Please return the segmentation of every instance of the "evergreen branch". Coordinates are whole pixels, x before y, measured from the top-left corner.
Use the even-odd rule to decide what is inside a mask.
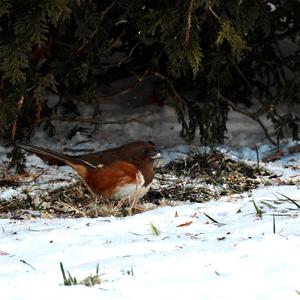
[[[22,110],[24,103],[24,96],[21,96],[18,102],[17,103],[17,109],[18,113],[17,117],[14,121],[12,125],[11,134],[11,138],[13,142],[15,139],[16,133],[18,128],[18,124],[20,113],[21,109]]]
[[[38,17],[37,19],[33,19],[28,30],[29,34],[30,40],[32,43],[32,44],[37,45],[38,48],[42,48],[47,41],[48,39],[47,35],[49,34],[49,28],[47,24],[45,19],[43,18]]]
[[[217,15],[217,14],[213,9],[211,4],[211,0],[209,0],[209,6],[208,4],[209,9],[213,16],[217,19],[220,24],[220,30],[219,30],[216,42],[217,45],[221,45],[224,41],[225,40],[227,40],[230,45],[232,49],[232,53],[238,57],[241,51],[242,50],[247,48],[245,40],[244,40],[236,30],[230,21],[224,19]]]
[[[26,81],[26,74],[25,69],[29,68],[29,60],[28,53],[30,49],[30,43],[22,39],[24,38],[19,38],[8,44],[0,45],[0,70],[3,72],[2,77],[4,79],[9,79],[12,84],[20,83]]]
[[[119,67],[130,58],[135,50],[141,43],[141,41],[138,41],[132,48],[128,55],[121,59],[116,65]]]
[[[101,12],[99,25],[97,27],[92,33],[89,39],[84,42],[75,52],[75,55],[79,55],[87,46],[90,42],[91,41],[92,41],[99,30],[101,24],[105,16],[108,12],[114,5],[116,1],[113,1],[105,10]]]
[[[174,96],[176,100],[182,103],[185,103],[186,102],[182,96],[177,92],[174,86],[174,85],[169,78],[160,73],[156,72],[154,72],[154,75],[158,77],[159,77],[167,82],[171,89]]]
[[[257,100],[262,106],[256,112],[252,113],[254,117],[255,116],[257,118],[267,112],[269,112],[273,111],[273,106],[274,108],[276,104],[279,100],[278,97],[274,97],[269,104],[264,103],[261,98],[256,96],[256,93],[254,88],[251,84],[247,78],[243,73],[238,65],[232,60],[233,61],[231,61],[233,65],[251,91],[252,95],[256,101]]]
[[[235,68],[242,78],[251,91],[252,92],[252,96],[259,102],[262,103],[261,99],[258,97],[256,95],[255,91],[253,87],[249,81],[243,73],[237,64],[232,60],[232,63]]]
[[[75,55],[78,56],[87,46],[94,37],[98,31],[100,29],[98,28],[96,29],[95,29],[93,33],[91,35],[90,39],[85,41],[75,52]]]
[[[187,48],[189,44],[191,31],[192,27],[192,15],[194,3],[195,0],[191,0],[190,3],[187,14],[187,19],[186,24],[187,22],[185,34],[184,47],[186,47]]]
[[[114,97],[123,95],[128,93],[136,88],[144,79],[147,74],[148,76],[148,74],[149,71],[147,69],[141,77],[140,78],[137,74],[136,77],[137,81],[133,84],[128,87],[117,92],[113,94],[105,96],[100,96],[96,98],[99,100],[104,100],[114,98]]]
[[[222,22],[222,20],[212,8],[212,5],[211,0],[209,2],[209,3],[208,7],[210,12],[211,12],[214,17],[220,22]]]
[[[252,113],[245,111],[241,109],[233,103],[227,98],[222,95],[223,94],[218,93],[218,98],[229,105],[233,110],[238,112],[256,121],[261,127],[265,134],[265,137],[274,145],[278,144],[271,138],[271,137],[267,129],[263,123],[256,115],[256,113]]]
[[[182,137],[188,137],[194,135],[195,125],[190,123],[188,124],[185,118],[185,114],[186,108],[188,105],[188,101],[183,98],[176,90],[173,83],[172,82],[169,78],[160,73],[156,72],[155,71],[153,75],[154,75],[166,81],[170,88],[173,94],[174,98],[176,102],[176,109],[178,117],[181,123],[182,128],[180,133]],[[189,117],[191,116],[189,113]]]
[[[193,74],[193,79],[195,79],[199,71],[203,57],[202,49],[200,48],[199,43],[195,42],[195,40],[190,40],[189,47],[185,48],[183,48],[182,55],[183,57],[190,66]]]
[[[138,122],[148,126],[148,125],[141,121],[147,117],[148,116],[152,114],[149,112],[136,117],[122,120],[108,121],[101,120],[97,118],[92,118],[76,117],[56,116],[49,117],[40,119],[39,122],[48,121],[56,121],[69,122],[86,123],[90,123],[104,125],[114,125],[116,124],[121,125],[119,124],[124,125],[133,122]]]
[[[299,74],[297,50],[286,53],[280,47],[284,38],[288,36],[292,47],[296,46],[299,25],[294,17],[299,8],[298,4],[276,7],[276,13],[272,13],[268,3],[260,0],[246,1],[191,0],[183,1],[151,1],[142,7],[137,1],[58,0],[28,1],[25,11],[22,1],[3,0],[0,4],[0,34],[1,38],[0,53],[0,87],[1,91],[0,106],[0,136],[16,139],[31,135],[42,117],[49,117],[62,103],[58,102],[50,111],[45,104],[47,92],[59,90],[60,97],[74,96],[80,101],[94,101],[96,112],[104,120],[100,112],[98,99],[110,99],[133,92],[147,74],[154,74],[160,82],[155,88],[164,96],[168,93],[172,96],[179,121],[182,126],[181,136],[193,138],[198,128],[201,141],[209,144],[223,141],[228,109],[235,110],[255,120],[269,137],[268,132],[260,120],[266,116],[272,121],[275,132],[271,139],[278,140],[291,131],[294,139],[298,139],[300,117],[292,107],[299,97]],[[99,97],[97,83],[123,79],[138,73],[132,80],[118,89]],[[229,102],[217,98],[217,91],[229,91],[235,89],[235,100],[224,94]],[[244,108],[243,103],[258,103],[254,109]],[[289,107],[287,112],[281,110],[278,106],[281,102]],[[190,100],[185,91],[200,95]],[[25,102],[21,108],[16,107],[22,96]],[[49,134],[56,127],[49,121]],[[282,16],[285,22],[278,22],[278,15]]]
[[[241,51],[242,50],[247,48],[245,40],[239,34],[231,23],[230,21],[225,20],[221,22],[220,30],[219,30],[217,38],[216,43],[219,46],[223,44],[224,40],[225,40],[230,44],[232,51],[232,52],[235,56],[239,56],[239,55]]]
[[[132,56],[137,47],[143,42],[139,41],[131,48],[131,49],[128,55],[124,56],[121,60],[115,63],[109,64],[111,65],[106,65],[105,67],[106,69],[110,69],[116,67],[121,67],[121,65],[127,62]]]

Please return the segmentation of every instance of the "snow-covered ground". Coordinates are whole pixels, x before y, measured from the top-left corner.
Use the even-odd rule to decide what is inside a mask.
[[[262,186],[250,192],[223,197],[199,204],[187,204],[170,207],[163,207],[125,218],[108,217],[104,218],[53,219],[41,218],[24,220],[0,219],[0,299],[9,300],[58,299],[173,299],[233,300],[248,299],[300,299],[300,283],[299,279],[300,271],[300,189],[300,154],[296,153],[264,165],[275,176],[269,186]],[[67,144],[61,143],[67,133],[66,126],[57,125],[57,136],[51,139],[39,130],[32,143],[57,150],[62,148],[99,150],[135,139],[153,140],[165,150],[165,162],[183,155],[193,147],[182,146],[182,141],[178,136],[179,129],[174,112],[166,106],[161,107],[151,104],[147,109],[143,107],[132,112],[132,107],[122,111],[122,118],[131,121],[115,130],[115,125],[103,125],[93,139],[79,133]],[[265,141],[259,129],[235,116],[228,127],[234,129],[229,135],[232,139],[229,145],[242,146],[238,148],[222,147],[223,151],[242,160],[247,159],[256,162],[256,151],[252,149],[256,142],[261,158],[274,150],[271,146],[260,144]],[[30,192],[52,188],[49,183],[58,173],[56,168],[47,166],[35,156],[30,156],[26,166],[38,174],[48,167],[48,172],[36,179],[35,185],[30,187]],[[80,281],[95,272],[99,264],[100,283],[91,287],[82,285],[64,286],[59,262],[64,264],[65,270]],[[0,192],[0,201],[11,201],[23,195],[22,187],[1,187]],[[60,167],[61,186],[74,179],[74,174],[66,167]],[[3,168],[7,148],[2,146],[0,160]],[[112,113],[106,120],[121,120],[120,115]],[[111,112],[113,108],[109,104],[107,110]],[[286,143],[285,152],[290,145]]]
[[[299,299],[297,292],[300,288],[299,278],[300,262],[300,226],[299,209],[281,194],[300,202],[299,186],[272,186],[260,188],[247,195],[222,198],[206,203],[163,208],[124,218],[72,219],[41,219],[29,221],[0,220],[1,231],[0,236],[1,245],[0,272],[1,299],[149,299],[231,299]],[[58,262],[63,262],[65,269],[80,280],[94,273],[98,264],[101,283],[92,287],[80,286],[64,286]],[[263,206],[262,217],[257,217],[253,202],[260,206],[263,201],[275,207]],[[159,235],[154,235],[151,225],[159,230]],[[275,212],[275,235],[274,230],[273,212]],[[206,215],[216,220],[218,224],[210,220]],[[284,200],[282,204],[278,199]]]

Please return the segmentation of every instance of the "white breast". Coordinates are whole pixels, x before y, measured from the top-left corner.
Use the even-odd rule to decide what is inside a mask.
[[[129,184],[122,185],[122,187],[119,187],[115,192],[115,197],[113,197],[117,200],[124,200],[129,199],[130,202],[134,201],[135,202],[136,202],[140,199],[149,191],[151,184],[151,183],[146,186],[144,186],[145,181],[143,176],[141,172],[139,171],[136,176],[136,182],[134,185],[133,183]]]

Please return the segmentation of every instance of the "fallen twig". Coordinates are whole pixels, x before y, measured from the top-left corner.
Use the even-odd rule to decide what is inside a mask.
[[[20,259],[20,263],[21,262],[27,265],[33,269],[34,270],[36,270],[36,268],[35,268],[30,264],[24,260],[22,259]]]

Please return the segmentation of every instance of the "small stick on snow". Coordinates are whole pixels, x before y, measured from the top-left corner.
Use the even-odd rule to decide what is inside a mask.
[[[25,261],[25,260],[22,259],[19,261],[29,266],[30,267],[34,270],[36,270],[36,268],[35,268],[30,264]]]

